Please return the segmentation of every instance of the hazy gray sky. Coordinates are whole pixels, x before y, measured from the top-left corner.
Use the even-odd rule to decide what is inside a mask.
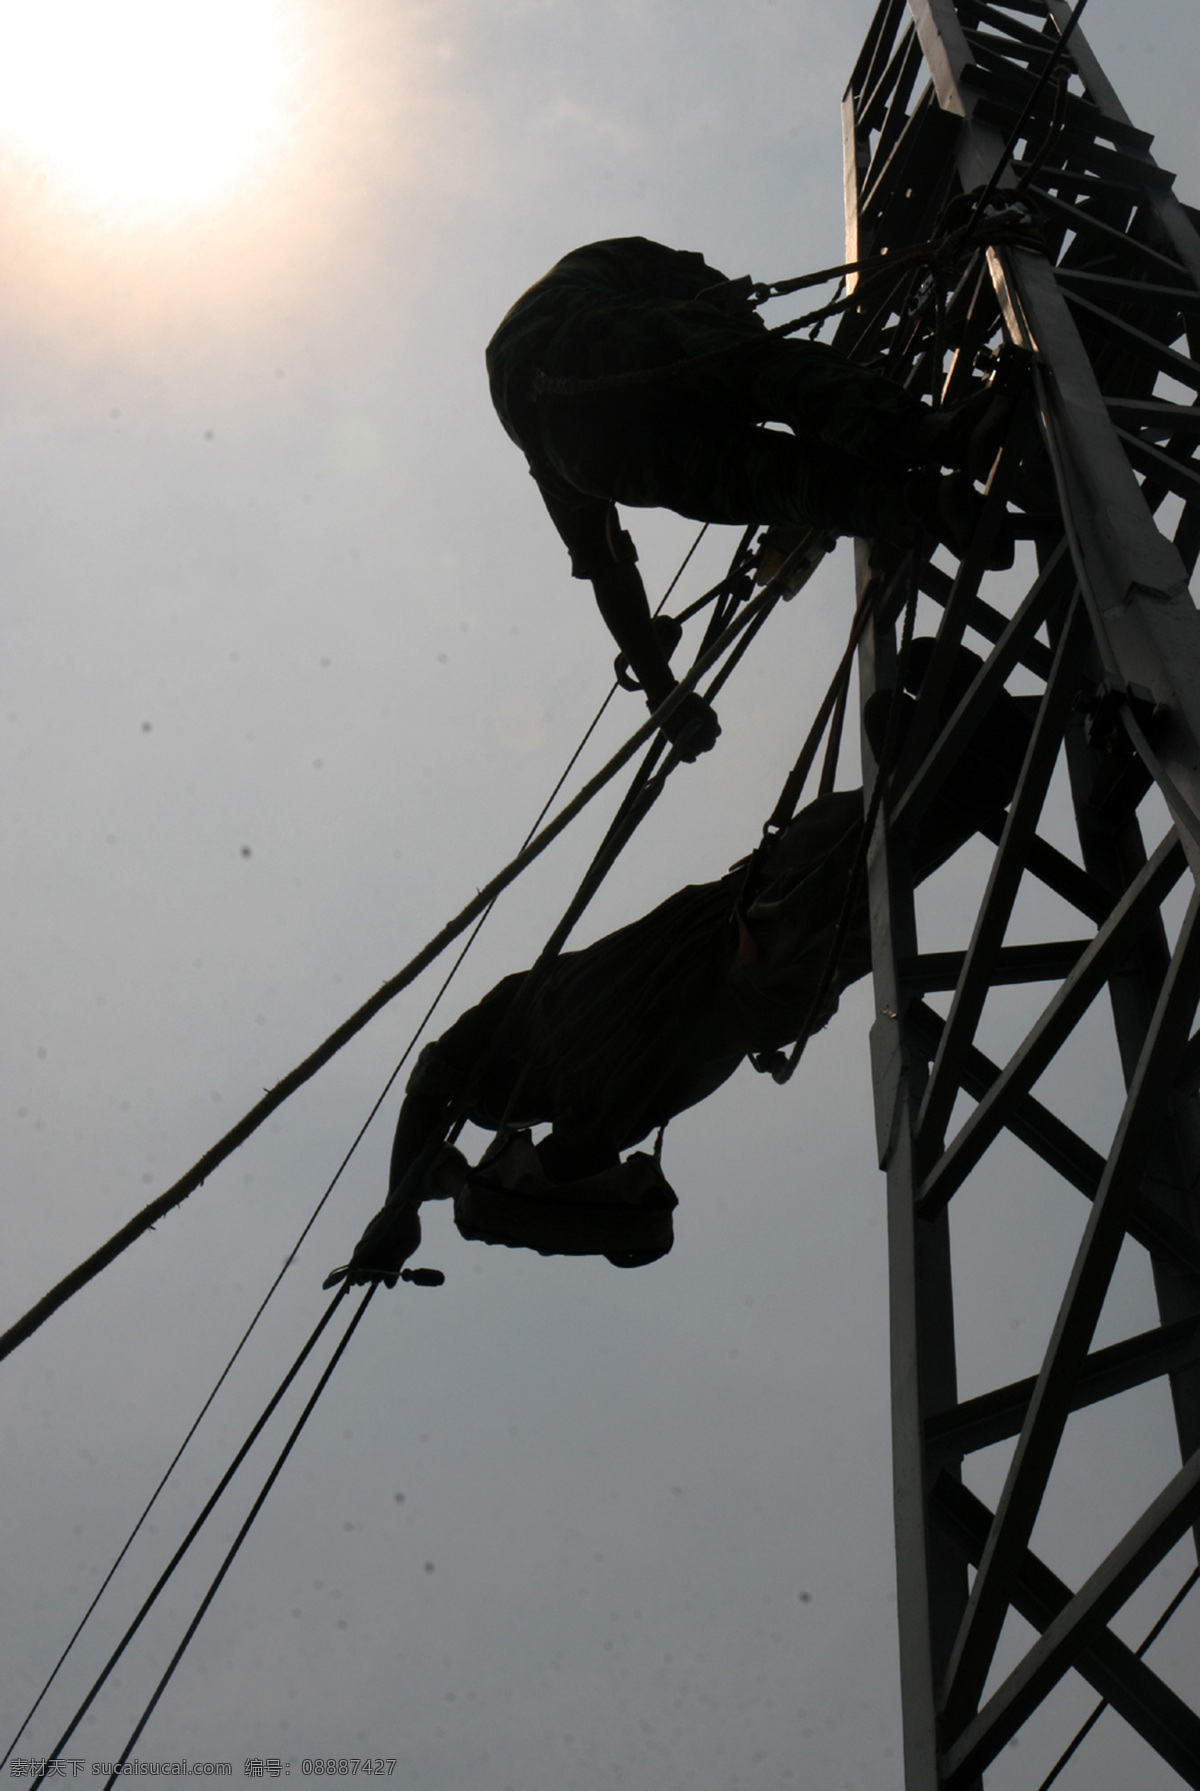
[[[634,231],[698,250],[729,273],[779,279],[841,256],[840,97],[871,9],[800,1],[448,0],[443,4],[278,0],[279,73],[244,172],[172,204],[167,157],[142,140],[133,165],[163,162],[162,188],[113,196],[53,159],[5,136],[0,164],[0,545],[3,597],[5,1206],[0,1313],[7,1322],[164,1186],[402,962],[512,854],[607,687],[612,648],[488,402],[482,347],[513,297],[570,246]],[[469,1246],[434,1208],[419,1260],[446,1270],[443,1290],[381,1292],[137,1751],[143,1759],[324,1756],[395,1755],[404,1791],[898,1786],[901,1772],[892,1563],[883,1184],[875,1166],[866,1039],[871,997],[859,986],[784,1092],[748,1070],[668,1132],[665,1167],[680,1196],[673,1255],[641,1272]],[[7,1741],[381,1088],[437,983],[427,976],[203,1188],[3,1365],[5,1662],[0,1707]],[[587,940],[750,848],[840,652],[853,592],[845,548],[763,637],[723,699],[720,750],[679,775],[580,929]],[[373,1128],[20,1753],[44,1753],[322,1307],[320,1284],[381,1201],[395,1096]],[[989,1280],[961,1290],[963,1392],[1035,1367],[1084,1214],[1013,1144],[954,1217],[964,1252],[1003,1214]],[[1086,29],[1130,111],[1195,202],[1200,15],[1191,0],[1092,0]],[[1118,1436],[1093,1413],[1071,1423],[1075,1485],[1108,1485],[1109,1507],[1052,1497],[1036,1539],[1065,1578],[1080,1578],[1177,1460],[1167,1406],[1155,1389],[1129,1400]],[[115,1757],[267,1468],[259,1458],[69,1751],[93,1761]],[[447,1018],[533,954],[566,902],[613,805],[609,801],[504,900],[447,999]],[[1062,1782],[1108,1791],[1176,1782],[1110,1717]],[[1055,1068],[1062,1107],[1089,1137],[1111,1129],[1119,1078],[1101,1044]],[[1092,1699],[1072,1681],[987,1783],[1034,1787]],[[695,531],[676,518],[631,516],[649,587],[661,591]],[[1123,1262],[1101,1341],[1155,1322],[1148,1273]],[[1155,1648],[1157,1668],[1195,1699],[1199,1606]],[[929,895],[930,938],[959,943],[970,919],[962,882]],[[1137,1638],[1186,1571],[1173,1557],[1118,1627]],[[643,715],[631,697],[612,707],[586,765],[592,770]],[[718,531],[688,588],[698,594],[733,547]],[[970,1483],[994,1497],[1004,1456],[973,1461]],[[0,8],[0,61],[16,54],[17,9]],[[1052,937],[1062,917],[1038,908],[1022,920]],[[85,61],[82,92],[117,78]]]

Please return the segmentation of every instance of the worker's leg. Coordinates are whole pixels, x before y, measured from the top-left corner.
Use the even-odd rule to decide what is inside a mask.
[[[558,470],[576,488],[633,507],[665,507],[697,520],[733,524],[797,523],[825,528],[835,533],[875,536],[904,545],[915,537],[913,499],[901,470],[886,478],[846,452],[787,433],[747,424],[725,413],[661,420],[633,416],[625,405],[564,404],[544,426],[543,441]]]

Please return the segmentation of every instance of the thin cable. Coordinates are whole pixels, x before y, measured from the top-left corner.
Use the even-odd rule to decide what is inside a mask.
[[[831,988],[849,932],[861,879],[880,810],[893,756],[903,698],[904,680],[911,651],[919,589],[919,553],[917,547],[911,550],[910,581],[895,682],[870,802],[849,874],[830,950],[797,1039],[787,1057],[778,1052],[762,1067],[769,1067],[774,1080],[781,1085],[790,1080],[802,1057],[808,1038]]]
[[[57,1760],[146,1616],[192,1543],[325,1329],[346,1289],[342,1289],[336,1294],[220,1481],[157,1581],[49,1757]]]
[[[1052,76],[1059,65],[1088,0],[1078,1],[1024,107],[1008,137],[996,166],[972,210],[971,219],[972,226],[981,218],[986,206],[995,194],[999,181],[1012,159],[1015,148]]]
[[[106,1783],[106,1791],[114,1785],[213,1599],[327,1384],[346,1349],[376,1290],[376,1284],[372,1284],[368,1289],[312,1394],[219,1569],[211,1585]]]
[[[406,1047],[264,1297],[105,1576],[0,1761],[0,1769],[7,1763],[171,1476],[324,1207],[492,911],[493,902],[480,917],[422,1017]],[[615,680],[524,838],[521,849],[527,846],[549,811],[619,687]],[[659,614],[669,600],[710,526],[704,523],[690,546],[653,613]],[[702,600],[710,600],[723,589],[728,577]]]
[[[159,1220],[197,1189],[211,1172],[249,1138],[279,1106],[310,1079],[484,912],[497,895],[529,867],[619,772],[672,714],[721,655],[778,595],[773,580],[760,590],[643,724],[555,817],[395,976],[387,981],[313,1052],[277,1084],[174,1185],[147,1206],[50,1291],[0,1337],[0,1360],[28,1338],[47,1318]]]
[[[1037,1791],[1046,1791],[1056,1780],[1109,1705],[1109,1699],[1102,1699],[1085,1722],[1039,1786]],[[1200,1566],[1192,1570],[1184,1584],[1175,1595],[1136,1651],[1136,1658],[1141,1660],[1200,1578]]]
[[[653,741],[567,909],[515,991],[501,1020],[462,1083],[469,1088],[482,1082],[513,1029],[515,1017],[526,1010],[573,929],[636,828],[644,820],[680,760],[679,745],[672,745],[664,764],[651,776],[665,742],[660,736]],[[385,1262],[393,1229],[401,1225],[410,1203],[419,1200],[426,1176],[449,1134],[456,1136],[469,1096],[447,1097],[436,1120],[432,1121],[424,1141],[368,1230],[371,1235],[361,1260],[356,1251],[350,1262],[332,1271],[323,1285],[395,1282],[396,1270]],[[722,645],[732,645],[727,659],[704,693],[707,702],[716,695],[781,597],[784,578],[800,548],[722,637]],[[714,663],[718,649],[700,655],[684,682],[694,686],[700,670]],[[510,1097],[501,1125],[507,1124],[515,1097]]]

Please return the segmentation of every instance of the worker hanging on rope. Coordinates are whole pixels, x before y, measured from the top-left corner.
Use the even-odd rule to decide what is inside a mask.
[[[350,1279],[393,1278],[421,1243],[419,1207],[423,1199],[454,1196],[459,1227],[469,1235],[553,1250],[589,1247],[624,1265],[651,1260],[670,1246],[670,1191],[646,1169],[647,1157],[620,1162],[621,1154],[720,1087],[749,1054],[758,1068],[777,1069],[782,1047],[826,1025],[846,988],[871,968],[866,888],[851,881],[864,826],[863,792],[855,790],[818,797],[775,838],[748,890],[740,867],[714,882],[683,888],[643,918],[581,950],[559,956],[526,1005],[513,1009],[525,973],[508,976],[421,1053],[408,1083],[392,1149],[388,1202],[366,1230],[349,1267]],[[1029,737],[1029,723],[1015,699],[1002,692],[978,727],[973,754],[951,773],[911,843],[916,877],[926,877],[1011,800]],[[431,1157],[430,1144],[445,1136],[446,1114],[463,1111],[484,1128],[552,1126],[535,1146],[525,1129],[501,1139],[500,1154],[473,1173],[452,1146]],[[960,649],[943,706],[943,721],[961,701],[981,662]],[[868,703],[864,722],[877,758],[887,731],[888,693]],[[515,1188],[540,1197],[524,1202],[536,1229],[515,1234],[509,1197]],[[934,643],[918,640],[912,651],[910,686],[919,689]],[[632,1161],[637,1172],[634,1202],[648,1207],[637,1230],[625,1177]],[[851,904],[842,950],[830,963],[849,883]],[[580,1194],[590,1202],[593,1232],[581,1232]],[[430,1167],[414,1186],[413,1169],[423,1154]],[[902,735],[914,703],[905,696],[900,717]]]
[[[567,254],[514,304],[487,348],[492,399],[507,433],[523,451],[554,523],[568,549],[574,577],[591,580],[602,617],[628,660],[653,711],[675,686],[636,566],[636,553],[615,506],[664,507],[696,520],[725,524],[798,525],[910,546],[923,529],[961,553],[975,528],[982,503],[971,476],[985,476],[1006,418],[1005,398],[983,391],[952,411],[936,413],[883,374],[860,367],[829,345],[770,333],[754,309],[751,281],[730,281],[700,256],[634,236],[595,243]],[[714,712],[693,692],[664,720],[664,730],[688,760],[711,748],[720,730]],[[1011,537],[998,541],[992,563],[1011,564]],[[944,477],[942,466],[970,470]]]

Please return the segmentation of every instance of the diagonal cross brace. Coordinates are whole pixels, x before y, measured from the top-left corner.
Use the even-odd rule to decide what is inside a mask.
[[[1107,1627],[1089,1627],[1090,1633],[1072,1664],[1077,1672],[1178,1772],[1188,1785],[1200,1787],[1200,1717]],[[943,1472],[931,1494],[931,1514],[936,1524],[960,1545],[972,1565],[980,1562],[993,1514],[960,1482]],[[1070,1589],[1037,1557],[1026,1550],[1014,1586],[1013,1607],[1043,1634],[1073,1601]]]
[[[1105,1625],[1162,1560],[1187,1529],[1200,1508],[1200,1450],[1187,1461],[1157,1499],[1072,1598],[1055,1615],[1042,1636],[945,1753],[940,1762],[939,1781],[946,1791],[965,1791],[1072,1666],[1091,1679],[1089,1656],[1102,1651],[1109,1637]],[[1191,1786],[1200,1786],[1200,1775],[1194,1742],[1196,1718],[1189,1710],[1190,1723],[1172,1724],[1178,1751],[1187,1753],[1172,1762]],[[1140,1689],[1144,1697],[1152,1688],[1140,1674],[1136,1681],[1123,1661],[1121,1677],[1108,1695],[1112,1703]],[[1017,1563],[1018,1577],[1033,1559],[1024,1549]],[[1140,1728],[1127,1708],[1121,1714]]]
[[[929,1217],[943,1208],[1007,1122],[1007,1109],[1013,1102],[1028,1093],[1174,885],[1184,869],[1184,854],[1172,829],[1133,882],[997,1080],[924,1179],[918,1197],[918,1212]]]
[[[923,1100],[918,1125],[922,1159],[926,1162],[940,1150],[960,1083],[962,1057],[973,1039],[985,1004],[993,968],[1007,928],[1072,705],[1088,638],[1081,607],[1076,599],[1060,642],[1018,783]]]
[[[1188,1033],[1200,993],[1200,895],[1192,897],[1123,1110],[1122,1116],[1014,1454],[996,1515],[949,1664],[943,1701],[946,1732],[953,1737],[970,1723],[986,1680],[1008,1606],[1008,1590],[1032,1532],[1074,1395],[1168,1097],[1173,1066]]]

